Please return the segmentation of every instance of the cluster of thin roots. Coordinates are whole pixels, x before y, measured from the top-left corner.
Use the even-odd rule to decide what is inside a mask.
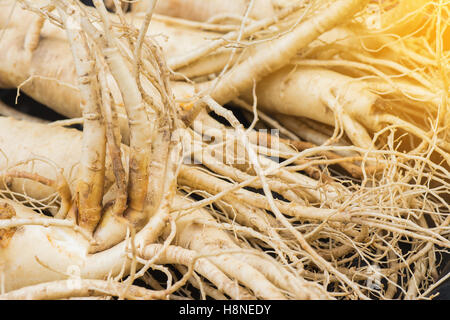
[[[438,279],[442,256],[450,247],[450,172],[447,100],[448,52],[431,34],[445,31],[447,25],[434,14],[427,15],[427,23],[410,34],[402,33],[383,19],[395,6],[395,2],[373,2],[358,18],[360,33],[348,32],[338,41],[318,40],[297,54],[292,61],[293,73],[297,67],[318,67],[337,72],[361,83],[378,97],[373,115],[378,119],[362,127],[371,139],[368,146],[354,145],[343,119],[348,111],[336,111],[334,126],[302,117],[297,118],[259,110],[254,87],[252,99],[234,98],[226,107],[214,101],[214,89],[254,47],[281,37],[304,20],[312,17],[324,6],[322,1],[308,1],[282,7],[275,18],[254,22],[243,18],[209,46],[166,62],[154,38],[145,36],[152,14],[151,8],[145,15],[144,25],[140,30],[128,23],[118,1],[113,1],[119,19],[111,23],[101,1],[93,1],[98,10],[89,10],[73,1],[58,0],[46,7],[36,7],[29,1],[19,1],[22,5],[63,28],[73,37],[72,50],[80,50],[75,42],[84,39],[86,56],[96,63],[92,70],[78,51],[79,69],[95,73],[95,82],[80,88],[98,105],[84,106],[82,123],[86,137],[104,135],[104,140],[86,142],[86,146],[98,146],[95,154],[83,155],[80,166],[85,179],[99,179],[104,187],[104,169],[88,171],[100,161],[99,153],[109,154],[115,179],[112,189],[112,214],[128,221],[122,235],[131,269],[105,280],[81,279],[77,288],[66,292],[62,281],[30,286],[3,295],[13,297],[39,297],[41,286],[58,298],[80,297],[91,294],[98,297],[184,299],[271,298],[404,299],[431,298]],[[95,199],[85,198],[82,182],[71,191],[55,164],[48,162],[56,171],[53,180],[41,177],[32,164],[47,159],[36,159],[8,165],[0,174],[1,196],[32,208],[43,216],[43,221],[33,220],[35,224],[51,225],[51,216],[68,219],[67,227],[83,227],[95,239],[95,228],[102,216],[77,220],[73,202],[78,206],[78,214]],[[121,87],[130,131],[129,164],[123,164],[118,114],[107,79],[107,74],[133,82],[135,87]],[[230,59],[218,72],[206,75],[183,74],[183,67],[206,57],[217,50],[230,50]],[[52,189],[51,197],[35,200],[23,190],[13,190],[11,184],[14,179],[30,180]],[[176,102],[170,89],[170,78],[198,84],[198,95]],[[162,179],[163,193],[154,209],[146,203],[148,195],[138,193],[149,179]],[[448,17],[448,5],[428,2],[411,13],[411,19],[423,9]],[[162,162],[153,164],[149,154],[159,152],[166,155]],[[71,28],[68,18],[79,14],[80,28]],[[144,225],[135,213],[152,211]],[[0,219],[2,230],[20,225]],[[155,169],[165,167],[159,175],[143,170],[144,166]],[[130,92],[137,92],[142,108],[136,106]],[[183,248],[186,260],[171,259]],[[363,29],[361,21],[382,24],[376,29],[372,24]],[[170,142],[157,137],[160,133],[170,133]],[[213,21],[195,27],[212,29]],[[220,266],[221,274],[207,263]],[[127,66],[128,73],[119,68],[120,63]],[[409,22],[406,18],[397,23],[401,26]],[[146,233],[143,238],[138,236],[143,229]],[[335,92],[337,105],[340,93]]]

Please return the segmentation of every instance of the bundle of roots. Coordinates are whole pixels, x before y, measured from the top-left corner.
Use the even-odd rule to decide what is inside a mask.
[[[186,1],[182,11],[175,1],[139,1],[130,7],[126,2],[93,0],[93,7],[74,0],[0,0],[0,88],[17,90],[16,103],[21,92],[66,118],[52,123],[0,101],[0,211],[0,299],[60,299],[89,297],[135,299],[433,299],[436,287],[449,277],[441,272],[450,247],[450,147],[448,99],[449,44],[445,42],[449,6],[441,1],[363,1],[359,0],[313,1],[231,1],[227,9],[200,1]]]

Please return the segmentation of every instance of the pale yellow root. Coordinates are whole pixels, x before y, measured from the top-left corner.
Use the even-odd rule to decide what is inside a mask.
[[[53,300],[67,298],[98,296],[118,296],[126,289],[127,292],[124,298],[153,300],[154,299],[165,299],[168,295],[164,292],[152,291],[139,286],[131,286],[126,288],[124,284],[116,282],[115,283],[102,280],[75,279],[71,280],[62,280],[40,284],[19,289],[0,295],[0,300]]]
[[[130,271],[130,262],[127,258],[127,247],[125,241],[111,249],[92,255],[86,255],[88,241],[82,229],[78,228],[68,221],[59,221],[50,222],[41,218],[30,209],[9,201],[3,200],[2,204],[9,204],[15,214],[12,219],[17,223],[3,226],[13,231],[3,235],[0,261],[8,261],[3,270],[5,277],[4,287],[7,292],[25,287],[45,283],[39,288],[46,287],[45,282],[52,282],[67,279],[72,274],[77,277],[72,281],[76,284],[77,279],[104,279],[110,275],[114,276],[121,273],[125,275]],[[243,298],[251,298],[251,296],[241,289],[205,258],[197,259],[197,253],[180,247],[170,246],[160,253],[161,245],[154,244],[141,249],[138,255],[147,260],[158,254],[155,264],[182,264],[186,266],[193,265],[195,270],[216,285],[219,290],[236,299]],[[54,288],[48,294],[86,295],[84,287],[74,290],[81,293],[75,293],[70,289],[66,290],[56,283]],[[23,297],[22,292],[34,292],[34,289],[18,291]],[[18,248],[22,248],[21,255],[16,255]],[[22,229],[14,229],[15,225]],[[137,238],[142,237],[138,233]],[[168,294],[164,293],[160,298]]]
[[[158,1],[155,12],[170,16],[199,21],[206,21],[220,14],[228,14],[232,16],[243,16],[247,7],[247,1],[243,0],[230,0],[226,2],[218,0],[211,0],[206,2],[202,0],[166,0],[164,1]],[[253,9],[250,14],[251,18],[259,19],[273,15],[273,10],[271,1],[267,0],[256,0]],[[145,12],[149,4],[147,1],[137,1],[132,6],[132,12]]]
[[[261,81],[257,86],[258,105],[264,110],[275,113],[308,118],[333,126],[342,126],[353,143],[361,147],[370,148],[372,140],[366,130],[360,126],[356,128],[357,122],[373,113],[374,105],[378,98],[368,90],[362,82],[329,70],[319,68],[287,66]],[[248,101],[252,99],[249,91],[244,95]],[[300,86],[303,90],[297,90]]]
[[[101,103],[99,92],[99,86],[94,61],[94,55],[90,50],[86,36],[81,31],[81,25],[75,25],[73,21],[79,20],[78,12],[70,7],[67,8],[58,3],[58,11],[63,21],[69,43],[70,43],[76,71],[78,78],[78,85],[81,97],[81,103],[80,107],[83,114],[83,145],[81,161],[80,176],[76,186],[75,201],[77,208],[77,218],[79,225],[93,232],[100,219],[102,212],[102,206],[105,172],[106,142],[106,131],[100,105]]]
[[[197,218],[211,220],[210,216],[203,208],[194,213],[183,216],[179,219],[179,225],[180,229],[177,238],[177,242],[181,245],[205,254],[220,268],[226,273],[240,282],[253,291],[256,296],[267,299],[285,299],[277,287],[266,279],[264,275],[249,265],[243,263],[238,260],[240,256],[244,253],[226,233],[215,228],[207,227],[203,226],[199,223],[192,222]],[[322,298],[326,296],[323,291],[319,290],[312,285],[304,284],[304,294],[303,298],[313,298],[319,291]],[[227,249],[236,251],[236,258],[231,254],[226,254]],[[176,200],[182,204],[188,202],[188,200]],[[291,284],[295,286],[299,284]]]
[[[110,69],[111,73],[116,81],[120,91],[126,109],[130,131],[130,151],[129,182],[128,189],[129,197],[128,210],[135,212],[137,216],[132,218],[134,223],[139,224],[146,218],[141,216],[144,210],[144,204],[149,174],[148,169],[151,153],[151,143],[153,139],[156,119],[156,115],[147,113],[142,96],[131,73],[127,67],[123,58],[118,51],[116,36],[110,29],[110,21],[107,15],[106,9],[102,1],[94,1],[95,6],[97,7],[101,17],[107,41],[98,43],[105,57]]]
[[[279,38],[254,47],[254,53],[251,57],[235,67],[222,78],[214,87],[211,97],[220,104],[226,103],[236,98],[241,94],[252,88],[253,85],[264,77],[281,68],[301,49],[325,32],[346,20],[352,17],[365,6],[366,1],[348,0],[342,0],[334,2],[309,19],[301,23],[288,33]]]

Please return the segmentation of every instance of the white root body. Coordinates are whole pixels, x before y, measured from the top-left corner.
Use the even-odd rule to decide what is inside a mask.
[[[83,279],[105,279],[109,276],[113,277],[123,272],[127,274],[131,269],[131,261],[128,256],[129,245],[127,241],[123,241],[109,249],[90,255],[92,245],[86,235],[66,226],[25,225],[19,227],[13,232],[6,245],[1,251],[0,260],[4,261],[7,267],[3,270],[6,280],[5,284],[6,292],[28,286],[46,282],[51,282],[79,277]],[[235,279],[245,287],[249,288],[261,298],[272,299],[285,299],[284,295],[280,290],[276,282],[272,283],[266,276],[247,263],[244,259],[240,261],[241,249],[231,238],[227,233],[218,229],[208,227],[208,249],[217,250],[216,256],[198,260],[199,265],[195,265],[195,270],[213,282],[217,287],[228,295],[235,298],[249,297],[245,292],[237,288],[230,279]],[[205,221],[213,221],[205,209],[194,211],[177,220],[178,245],[202,254],[208,254],[212,252],[203,250],[206,246],[206,239],[201,231],[197,236],[193,237],[192,221],[199,218]],[[30,209],[8,200],[4,200],[14,207],[17,219],[30,218],[37,218],[41,216]],[[297,285],[307,288],[311,287],[311,293],[298,297],[307,298],[319,297],[328,298],[327,294],[319,287],[302,282]],[[151,221],[141,232],[137,233],[135,240],[136,244],[145,243]],[[5,118],[3,122],[2,129],[8,130],[23,122]],[[236,257],[232,254],[222,256],[220,243],[236,251]],[[70,134],[82,135],[74,129],[51,128],[60,132],[66,131]],[[181,200],[178,195],[171,206],[186,204],[186,200]],[[123,150],[125,162],[129,149],[124,146]],[[154,263],[161,263],[165,262],[164,255]],[[203,228],[201,224],[196,223],[195,230]],[[241,266],[240,271],[234,270],[236,263]],[[173,258],[170,263],[183,263]],[[16,254],[20,248],[27,248],[22,250],[20,255]],[[40,129],[42,124],[31,124]],[[189,261],[185,260],[184,265],[194,258],[190,252],[191,257]],[[291,290],[301,292],[299,288],[295,287]],[[38,249],[32,244],[39,243]],[[76,152],[79,161],[80,152]],[[110,170],[110,163],[106,169]],[[140,247],[141,251],[147,247]],[[253,278],[248,276],[253,273]],[[30,275],[24,278],[24,274]],[[22,131],[23,136],[27,134]],[[216,266],[211,265],[212,261]]]
[[[364,135],[364,129],[356,134],[350,125],[355,123],[353,119],[364,121],[373,113],[374,106],[378,98],[375,94],[371,93],[362,82],[326,69],[309,67],[291,67],[287,66],[258,83],[257,88],[258,105],[268,112],[309,118],[333,126],[342,124],[352,142],[361,147],[369,147],[371,140],[366,132],[366,140],[360,137]],[[250,100],[252,96],[250,92],[245,94],[246,99]],[[350,123],[344,121],[347,116],[351,116]]]
[[[335,126],[336,118],[342,112],[346,112],[356,116],[359,114],[370,114],[377,97],[368,90],[364,84],[351,78],[332,71],[320,68],[314,68],[287,66],[259,82],[256,89],[259,106],[269,112],[309,118],[328,125]],[[251,100],[251,93],[249,92],[245,94],[246,100]]]
[[[24,49],[24,39],[28,33],[27,25],[35,22],[35,14],[15,6],[12,19],[8,20],[8,16],[12,8],[13,1],[0,2],[0,21],[9,22],[0,26],[2,35],[0,43],[0,88],[19,88],[34,99],[61,114],[70,118],[76,118],[81,116],[80,97],[72,54],[65,32],[51,23],[45,23],[39,31],[40,36],[36,48],[32,51]],[[148,33],[153,36],[158,35],[157,39],[162,47],[166,57],[179,56],[193,49],[210,42],[219,35],[215,33],[179,28],[162,22],[152,21]],[[121,107],[122,114],[125,113],[120,93],[113,78],[109,76],[108,80],[116,105]],[[187,84],[180,84],[180,93],[174,88],[175,93],[181,100],[192,96],[192,87],[186,92]],[[126,128],[126,120],[123,116],[119,118],[122,128]],[[141,23],[141,19],[133,19],[138,27]],[[125,129],[121,130],[126,133]]]
[[[228,15],[231,17],[242,17],[247,9],[248,1],[242,0],[230,0],[225,2],[218,0],[211,0],[207,1],[199,0],[167,0],[158,2],[155,9],[155,12],[165,15],[200,21],[206,21],[220,15]],[[270,16],[273,14],[273,8],[270,0],[256,0],[254,4],[253,8],[250,12],[250,17],[257,19]],[[147,1],[138,1],[132,5],[132,10],[135,12],[145,12],[149,5]]]
[[[290,32],[277,39],[263,43],[253,48],[254,54],[246,60],[234,68],[221,79],[214,88],[211,97],[220,104],[224,104],[236,98],[244,92],[251,89],[254,83],[259,81],[266,76],[280,69],[285,65],[287,61],[291,60],[299,50],[304,48],[321,35],[338,25],[343,20],[353,16],[365,6],[366,1],[348,0],[334,2],[327,7],[322,9],[317,15],[301,23]]]
[[[421,298],[429,295],[439,274],[439,253],[450,248],[448,212],[450,145],[445,127],[448,116],[448,56],[443,40],[432,35],[444,34],[443,20],[449,9],[441,2],[434,9],[399,4],[393,11],[418,9],[417,14],[432,25],[405,37],[402,23],[391,30],[400,36],[372,33],[374,13],[364,9],[369,0],[305,1],[287,6],[280,1],[260,0],[209,1],[142,1],[127,14],[121,0],[93,0],[94,8],[64,0],[5,0],[0,3],[0,75],[0,88],[16,88],[65,115],[81,117],[50,124],[0,118],[0,299],[61,299],[92,296],[143,299],[194,298],[188,282],[199,290],[201,298],[234,299],[320,299]],[[155,3],[159,13],[176,3],[189,20],[153,14]],[[258,5],[267,3],[276,9],[268,17]],[[82,131],[60,127],[74,124],[82,125]],[[146,4],[145,14],[136,13],[140,4]],[[217,11],[223,4],[236,13]],[[160,280],[153,270],[162,272],[168,281]],[[426,47],[412,54],[418,42]],[[280,129],[280,135],[267,131],[270,127]],[[369,4],[387,10],[386,3]],[[136,285],[139,278],[147,285]]]
[[[54,127],[49,130],[47,125],[38,123],[30,127],[28,122],[14,120],[10,118],[0,117],[0,125],[1,129],[0,142],[0,149],[4,152],[0,154],[0,170],[3,171],[12,167],[16,170],[35,172],[48,179],[57,180],[58,170],[61,171],[72,190],[79,175],[79,155],[76,157],[68,157],[69,154],[73,154],[73,150],[82,150],[82,136],[78,130]],[[8,188],[13,191],[22,193],[33,199],[46,199],[55,191],[50,188],[41,185],[34,181],[22,179],[15,179],[8,183]],[[110,169],[105,171],[105,189],[109,189],[115,179],[111,170],[110,159],[108,156],[106,162],[106,167]],[[10,142],[20,138],[22,148],[18,149],[16,144]],[[70,141],[70,144],[63,144],[57,139],[53,139],[56,136],[65,141]],[[6,188],[4,181],[0,181],[2,191]],[[57,164],[57,168],[52,164]]]
[[[76,280],[85,279],[95,279],[102,280],[122,274],[126,275],[130,271],[131,261],[128,257],[127,243],[123,242],[110,249],[92,255],[88,253],[90,243],[83,234],[66,227],[34,225],[25,225],[17,228],[10,237],[2,240],[2,248],[0,252],[0,259],[5,267],[2,271],[5,279],[4,283],[5,293],[22,288],[43,283],[65,280],[69,280],[66,284],[75,286],[80,285]],[[208,278],[222,290],[231,296],[237,298],[250,298],[206,259],[195,260],[195,252],[171,246],[154,262],[162,264],[171,263],[189,265],[195,263],[194,267],[196,271]],[[0,200],[2,204],[7,204],[13,207],[17,218],[36,218],[37,214],[30,209],[8,200]],[[149,260],[161,249],[160,245],[145,247],[141,251],[142,256]],[[136,240],[139,240],[140,234],[137,234]]]

